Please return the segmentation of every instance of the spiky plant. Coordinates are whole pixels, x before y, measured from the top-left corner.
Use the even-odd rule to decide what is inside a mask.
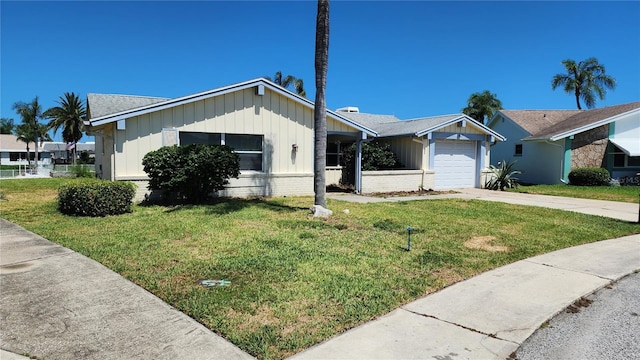
[[[492,190],[499,190],[504,191],[505,188],[516,188],[518,185],[518,179],[514,176],[523,173],[520,171],[514,169],[515,161],[512,162],[504,160],[498,163],[498,168],[490,164],[490,169],[492,173],[491,179],[490,177],[485,184],[485,188]]]

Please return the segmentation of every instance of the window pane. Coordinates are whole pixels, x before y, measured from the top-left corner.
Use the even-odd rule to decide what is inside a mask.
[[[326,157],[326,166],[338,166],[338,155],[336,154],[327,154]]]
[[[625,166],[624,162],[625,158],[625,154],[624,153],[622,154],[614,154],[614,167],[623,167]]]
[[[628,157],[627,161],[627,165],[630,167],[640,167],[640,157]]]
[[[201,144],[221,145],[221,135],[218,133],[211,133],[189,132],[182,132],[182,130],[179,134],[180,140],[180,145]]]
[[[522,155],[523,151],[523,145],[521,144],[516,144],[515,147],[515,155]]]
[[[237,151],[262,151],[262,135],[247,135],[229,134],[225,134],[225,144],[231,147]]]
[[[240,170],[251,170],[262,171],[262,153],[255,154],[257,153],[238,153],[240,160]]]

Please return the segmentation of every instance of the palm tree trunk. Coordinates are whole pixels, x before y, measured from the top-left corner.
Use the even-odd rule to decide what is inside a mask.
[[[314,189],[315,197],[314,204],[319,205],[326,208],[326,160],[327,138],[326,107],[325,99],[326,85],[326,79],[328,64],[329,28],[329,0],[318,0],[318,4],[316,28],[315,63],[316,99],[315,101],[314,118],[315,139],[314,150],[315,154],[314,169]]]

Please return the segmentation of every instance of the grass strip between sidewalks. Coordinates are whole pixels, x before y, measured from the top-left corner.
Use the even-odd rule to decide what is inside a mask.
[[[578,186],[559,184],[554,185],[542,185],[520,186],[514,189],[509,189],[510,192],[515,192],[544,195],[548,195],[568,197],[580,198],[636,203],[640,202],[640,186]]]
[[[335,215],[325,220],[310,218],[308,208],[313,202],[312,197],[253,199],[225,199],[207,205],[166,207],[156,206],[135,206],[133,213],[105,218],[85,218],[64,216],[56,211],[57,189],[66,179],[35,179],[31,180],[2,180],[0,188],[8,201],[0,201],[1,216],[44,237],[98,261],[151,292],[258,358],[284,358],[346,330],[382,315],[406,303],[473,275],[531,256],[571,246],[640,232],[638,225],[610,219],[549,209],[470,200],[451,199],[368,204],[349,203],[330,199],[328,205]],[[206,288],[198,283],[204,279],[229,280],[230,286]],[[413,226],[412,251],[406,252],[407,226]]]

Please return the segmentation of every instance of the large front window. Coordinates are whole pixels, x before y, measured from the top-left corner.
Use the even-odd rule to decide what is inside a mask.
[[[627,155],[620,149],[614,145],[612,155],[613,153],[613,167],[640,167],[640,157],[632,157]]]
[[[226,145],[234,149],[240,158],[240,170],[248,170],[263,171],[262,158],[263,135],[237,134],[214,133],[192,132],[186,132],[180,131],[179,135],[180,145],[199,144]]]

